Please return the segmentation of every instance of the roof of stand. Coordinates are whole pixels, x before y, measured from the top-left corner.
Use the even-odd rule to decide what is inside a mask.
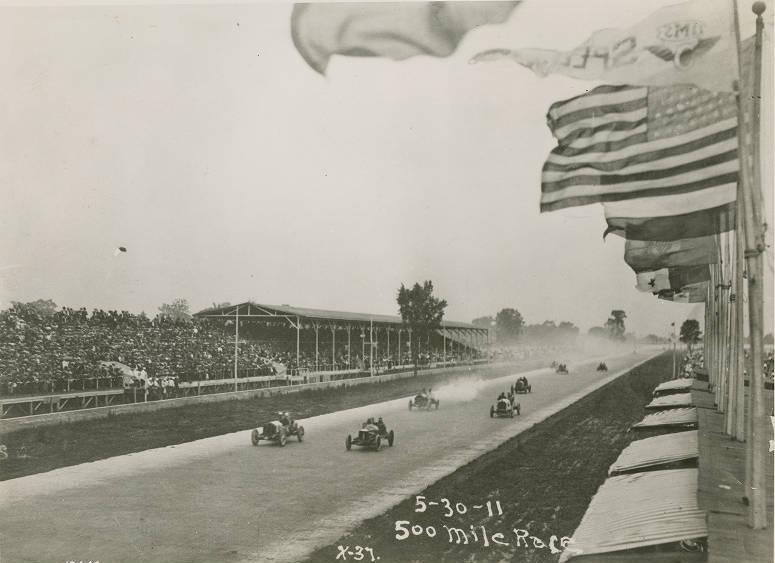
[[[609,468],[609,476],[613,474],[658,466],[698,458],[699,454],[698,441],[698,434],[696,430],[673,433],[635,441],[622,451],[619,457]]]
[[[563,563],[576,557],[616,552],[704,537],[708,535],[705,514],[697,505],[698,469],[682,469],[649,472],[611,477],[605,481],[593,498],[579,526],[572,536],[573,540],[558,560]]]

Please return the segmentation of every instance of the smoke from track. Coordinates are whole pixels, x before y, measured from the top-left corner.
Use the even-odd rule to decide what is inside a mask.
[[[476,379],[471,379],[455,381],[444,385],[433,390],[434,396],[443,402],[467,402],[476,398],[480,392],[489,382],[483,379],[478,378]]]

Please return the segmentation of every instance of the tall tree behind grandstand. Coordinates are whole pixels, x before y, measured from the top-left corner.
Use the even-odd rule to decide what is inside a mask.
[[[680,335],[679,337],[680,341],[688,345],[691,350],[692,346],[700,341],[701,333],[699,323],[696,319],[686,319],[683,323],[680,329]]]
[[[499,344],[506,344],[515,343],[519,338],[523,331],[525,325],[524,318],[518,310],[513,308],[505,308],[496,314],[496,338]]]
[[[13,308],[21,312],[25,311],[33,314],[36,316],[43,318],[52,316],[57,310],[57,304],[51,299],[40,299],[26,303],[15,301],[11,302]]]
[[[420,343],[427,340],[431,332],[439,328],[448,302],[433,295],[433,283],[428,279],[422,285],[415,283],[412,289],[407,289],[402,282],[398,292],[397,301],[403,322],[411,331],[411,349],[414,367],[414,373],[416,376],[419,357],[419,351]]]
[[[621,310],[612,310],[610,316],[605,325],[609,333],[609,337],[613,340],[617,340],[621,341],[625,340],[625,325],[624,320],[626,317],[625,311]]]
[[[169,303],[162,304],[159,308],[159,316],[161,317],[170,319],[174,321],[183,321],[191,319],[190,307],[187,300],[182,298],[178,298]]]

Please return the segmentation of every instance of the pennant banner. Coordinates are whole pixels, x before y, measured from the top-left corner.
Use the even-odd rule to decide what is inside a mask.
[[[634,209],[630,211],[640,216],[622,216],[623,211],[612,204],[603,204],[608,226],[604,234],[614,233],[629,240],[642,241],[672,241],[683,239],[702,237],[730,231],[735,229],[736,202],[732,202],[720,206],[677,215],[670,215],[677,210],[671,208],[667,201],[664,206],[653,209],[644,206],[642,210]]]
[[[732,92],[737,75],[736,49],[732,18],[732,3],[727,0],[694,0],[662,8],[634,27],[627,29],[607,29],[596,32],[589,40],[571,51],[561,51],[542,49],[495,49],[483,52],[473,58],[471,62],[478,62],[509,59],[531,69],[541,77],[556,73],[579,79],[602,81],[609,84],[660,85],[680,84],[694,84],[711,90]]]
[[[450,2],[346,2],[299,3],[294,6],[291,21],[292,39],[299,52],[308,64],[319,73],[324,74],[331,55],[385,57],[395,60],[402,60],[417,55],[450,56],[468,31],[481,25],[502,23],[507,19],[518,2],[514,1],[487,1],[479,2],[454,1]]]
[[[635,272],[652,271],[670,267],[685,266],[696,266],[719,263],[719,247],[715,236],[707,236],[694,238],[668,241],[649,241],[627,240],[625,244],[624,260]]]
[[[636,286],[639,291],[654,293],[671,290],[676,291],[681,291],[684,287],[695,285],[704,282],[710,281],[710,269],[708,265],[699,266],[664,268],[656,271],[648,272],[641,272],[636,275]]]
[[[700,303],[706,301],[708,290],[708,282],[686,287],[679,291],[665,291],[659,292],[658,297],[661,299],[678,303]]]

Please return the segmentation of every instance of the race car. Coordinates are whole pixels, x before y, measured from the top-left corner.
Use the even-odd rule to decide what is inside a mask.
[[[381,418],[376,423],[373,418],[369,418],[362,426],[355,438],[348,434],[345,442],[346,450],[351,450],[352,446],[359,446],[369,448],[378,451],[381,447],[383,441],[387,441],[388,446],[392,447],[395,439],[395,434],[393,430],[388,431]]]
[[[511,393],[513,394],[532,393],[532,386],[528,382],[527,378],[521,376],[511,388]]]
[[[251,441],[254,446],[258,446],[261,440],[277,442],[280,446],[285,446],[289,437],[296,436],[299,442],[303,442],[304,432],[304,427],[300,425],[288,416],[288,413],[277,413],[281,415],[276,419],[254,429],[251,433]]]
[[[608,367],[606,363],[605,362],[601,362],[597,367],[597,371],[602,372],[606,372],[608,371]]]
[[[418,393],[414,398],[409,400],[409,410],[412,410],[413,408],[430,410],[434,407],[437,411],[439,407],[439,400],[428,394]]]
[[[556,369],[556,373],[559,374],[569,374],[568,370],[567,365],[563,363],[558,363]]]
[[[512,398],[506,397],[505,395],[501,395],[497,400],[495,405],[491,406],[490,411],[490,418],[501,417],[508,417],[513,418],[515,411],[518,416],[521,410],[521,406]]]

